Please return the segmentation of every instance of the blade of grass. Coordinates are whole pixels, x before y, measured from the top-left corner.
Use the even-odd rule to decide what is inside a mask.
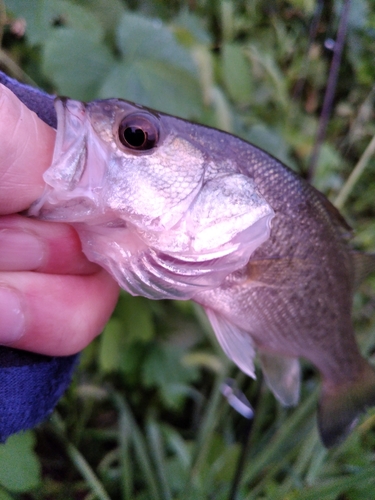
[[[130,434],[136,455],[137,455],[139,465],[143,472],[144,478],[149,491],[148,493],[153,500],[163,500],[158,487],[158,483],[148,452],[147,445],[140,429],[131,411],[129,406],[122,395],[115,392],[112,394],[112,398],[121,416],[124,420],[124,426],[131,430]]]
[[[253,415],[246,423],[245,433],[242,439],[242,449],[238,461],[235,474],[234,475],[229,495],[228,500],[236,500],[237,496],[241,483],[243,474],[245,467],[247,457],[249,452],[252,433],[254,426],[254,420]],[[261,389],[261,384],[258,382],[256,394],[254,400],[254,408],[257,408],[260,399]]]
[[[149,444],[150,449],[154,459],[154,462],[159,479],[163,500],[172,500],[172,495],[168,484],[166,471],[165,468],[165,457],[163,453],[163,444],[161,438],[159,429],[154,420],[150,420],[147,424],[146,428]]]
[[[301,487],[304,482],[306,482],[306,473],[312,460],[318,455],[320,450],[323,449],[324,453],[323,457],[326,457],[327,452],[319,442],[318,435],[315,426],[306,437],[303,442],[302,447],[300,448],[298,453],[291,462],[291,471],[280,486],[276,500],[283,500],[288,493],[297,487]]]
[[[232,482],[230,492],[227,500],[236,500],[242,477],[245,465],[245,463],[248,453],[250,442],[251,433],[253,425],[253,421],[252,419],[247,422],[245,434],[243,438],[243,443],[240,455],[238,461],[235,474]]]
[[[168,446],[178,459],[183,469],[187,469],[190,465],[191,461],[191,457],[190,450],[187,443],[175,429],[168,425],[164,424],[163,426],[163,430],[166,436]]]
[[[263,469],[270,465],[283,456],[293,443],[297,427],[302,424],[308,415],[312,412],[317,400],[318,392],[317,388],[296,410],[285,422],[281,428],[270,441],[269,445],[265,447],[262,451],[255,456],[251,456],[252,461],[245,472],[243,482],[251,483]]]
[[[314,500],[318,499],[325,500],[331,498],[337,499],[339,495],[344,493],[349,489],[354,488],[362,483],[367,484],[374,483],[374,489],[375,487],[375,480],[373,468],[371,467],[363,471],[325,481],[313,488],[306,488],[289,496],[290,500]]]
[[[120,455],[121,477],[122,495],[124,500],[131,500],[134,489],[133,476],[133,463],[130,457],[130,435],[131,429],[128,424],[128,421],[124,412],[120,411],[119,420],[119,436],[118,436],[120,448]]]
[[[99,500],[111,500],[104,487],[84,457],[79,451],[67,438],[64,431],[64,427],[61,419],[55,411],[51,418],[52,425],[56,435],[63,446],[67,455],[85,480],[88,486]]]
[[[371,157],[375,152],[375,134],[371,140],[364,152],[351,173],[334,202],[334,204],[339,210],[342,209],[354,186],[364,171]]]
[[[292,462],[295,457],[296,453],[296,447],[290,449],[285,453],[283,455],[282,460],[279,459],[275,460],[273,464],[269,464],[265,473],[261,480],[255,486],[251,486],[251,490],[249,494],[245,497],[245,500],[258,500],[258,498],[263,498],[263,496],[267,490],[267,487],[271,484],[275,482],[275,477],[277,476],[281,469],[285,467]],[[273,496],[272,500],[285,500],[284,492],[283,491],[281,495]],[[279,481],[276,481],[278,483],[278,487],[277,491],[279,492],[282,485]]]
[[[206,459],[215,429],[215,425],[219,411],[219,406],[222,401],[222,397],[220,388],[224,379],[224,375],[220,375],[216,379],[215,385],[207,405],[206,410],[201,422],[193,454],[192,462],[185,489],[185,494],[184,498],[189,498],[191,491],[191,487],[197,485],[197,481],[199,474]]]
[[[325,448],[321,446],[320,448],[315,449],[315,453],[312,455],[309,467],[306,473],[305,477],[305,481],[308,485],[312,485],[316,481],[318,480],[318,477],[321,473],[324,467],[326,457],[328,452]]]

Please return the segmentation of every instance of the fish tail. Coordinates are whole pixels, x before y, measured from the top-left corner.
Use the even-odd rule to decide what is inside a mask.
[[[354,427],[360,415],[368,408],[375,405],[375,370],[363,359],[363,368],[357,378],[348,384],[332,385],[327,381],[323,381],[323,386],[318,409],[318,425],[321,438],[324,445],[328,448],[341,442]]]

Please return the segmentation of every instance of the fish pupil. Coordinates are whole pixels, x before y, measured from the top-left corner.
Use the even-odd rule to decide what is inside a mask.
[[[143,111],[141,112],[134,113],[123,118],[119,125],[118,136],[120,141],[125,148],[135,151],[144,151],[152,149],[157,145],[159,137],[159,123],[157,117],[149,113]]]
[[[142,129],[135,127],[127,127],[124,131],[124,138],[128,145],[133,147],[138,148],[142,147],[145,143],[147,139],[147,135]]]

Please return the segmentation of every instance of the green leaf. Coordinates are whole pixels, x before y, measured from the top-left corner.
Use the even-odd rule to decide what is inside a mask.
[[[135,297],[125,294],[121,296],[117,309],[120,317],[112,317],[106,326],[100,340],[99,365],[102,371],[105,373],[117,371],[122,371],[128,374],[133,371],[139,368],[140,360],[143,354],[142,343],[149,341],[154,337],[154,323],[151,309],[147,300],[141,297]]]
[[[121,298],[118,308],[120,313],[127,345],[136,342],[145,342],[151,340],[155,334],[155,328],[150,305],[148,300],[142,297],[135,297],[125,293]]]
[[[124,5],[120,0],[80,0],[80,4],[96,16],[96,18],[101,24],[105,31],[112,32],[117,28],[117,26],[120,21],[125,10]]]
[[[196,351],[198,352],[188,353],[183,357],[183,361],[186,366],[193,366],[203,368],[207,370],[218,374],[222,373],[224,369],[223,364],[221,360],[218,356],[208,352],[202,351]]]
[[[195,118],[199,116],[202,105],[200,85],[198,80],[196,68],[189,51],[178,43],[171,30],[159,20],[148,19],[135,14],[125,13],[117,30],[118,45],[124,59],[114,66],[102,86],[99,92],[100,97],[107,98],[115,96],[139,103],[158,110],[185,118]]]
[[[222,48],[222,75],[224,82],[229,94],[234,101],[240,105],[247,104],[251,101],[253,83],[252,82],[249,63],[243,52],[242,48],[239,44],[225,43]]]
[[[177,40],[187,46],[196,44],[207,45],[211,43],[211,35],[205,28],[202,18],[185,9],[186,10],[181,11],[177,18],[173,24],[173,27]]]
[[[89,100],[97,97],[97,91],[101,83],[108,71],[112,63],[112,57],[108,49],[99,41],[87,36],[87,33],[68,28],[60,28],[53,33],[46,42],[43,51],[43,70],[46,76],[51,77],[56,86],[58,93],[68,95],[73,98],[83,100]]]
[[[316,6],[315,0],[290,0],[290,4],[297,9],[299,9],[303,10],[305,14],[313,14],[314,10],[314,9],[318,8]]]
[[[202,470],[203,475],[212,474],[216,481],[229,482],[233,477],[236,471],[236,467],[238,466],[238,458],[241,451],[241,446],[238,444],[229,444],[223,437],[217,433],[215,433],[211,442],[205,464],[206,470]]]
[[[357,29],[357,30],[365,28],[368,22],[370,13],[369,8],[368,2],[365,0],[357,0],[350,5],[348,24],[350,29]],[[336,1],[336,13],[339,17],[342,14],[343,3],[340,7]]]
[[[36,455],[34,452],[35,438],[33,433],[30,431],[25,433],[13,435],[9,438],[5,444],[0,445],[0,484],[7,489],[13,492],[26,492],[37,487],[41,480],[41,474],[40,465]]]
[[[141,59],[146,59],[154,61],[161,61],[168,64],[185,70],[189,73],[196,74],[196,69],[189,52],[183,46],[178,43],[170,29],[165,26],[159,19],[149,19],[136,14],[126,13],[123,17],[121,22],[117,30],[117,36],[119,48],[127,61],[137,61]]]
[[[260,87],[261,93],[267,91],[271,93],[272,97],[281,108],[281,113],[285,114],[288,108],[289,103],[289,99],[286,79],[284,74],[280,67],[275,54],[268,50],[266,51],[259,47],[255,42],[247,46],[245,52],[251,63],[252,71],[256,71],[260,75],[262,74]],[[259,88],[255,89],[259,92]]]
[[[331,188],[337,192],[338,192],[343,183],[340,173],[339,173],[345,163],[345,161],[338,152],[337,150],[328,144],[322,144],[318,165],[317,166],[314,179],[314,186],[321,191],[327,193]]]
[[[195,380],[197,376],[197,370],[191,367],[185,367],[181,362],[181,353],[174,347],[167,345],[157,345],[153,345],[144,361],[142,376],[143,382],[146,387],[154,387],[160,390],[164,401],[168,406],[173,407],[187,392],[183,385]]]
[[[0,500],[14,500],[12,496],[11,496],[7,493],[4,491],[0,490]],[[1,485],[0,487],[1,489]]]
[[[199,86],[195,77],[185,70],[162,61],[147,59],[141,59],[137,61],[120,63],[114,67],[99,92],[100,98],[119,97],[168,113],[186,118],[199,117],[201,106],[201,99]]]
[[[26,2],[23,0],[7,0],[6,3],[7,9],[12,12],[15,16],[26,20],[26,36],[31,45],[42,43],[48,35],[51,28],[51,25],[55,12],[53,4],[47,0],[33,0]]]
[[[291,167],[293,166],[293,160],[290,158],[289,153],[290,147],[283,138],[277,131],[266,126],[260,124],[252,127],[246,138],[249,142],[271,154],[284,163]]]
[[[99,359],[99,365],[102,372],[106,373],[120,370],[123,363],[122,356],[122,352],[125,336],[124,327],[121,321],[116,318],[112,318],[107,324],[103,333],[100,338],[100,347],[98,361]]]
[[[64,0],[53,0],[49,3],[54,6],[54,14],[58,16],[63,26],[69,28],[85,33],[85,35],[93,40],[98,41],[102,40],[104,35],[104,31],[99,20],[90,10],[89,7],[85,8],[75,3]]]
[[[104,32],[99,21],[90,10],[67,0],[32,0],[26,2],[22,0],[8,0],[7,7],[17,16],[26,19],[26,33],[31,44],[42,44],[53,32],[59,29],[53,26],[55,21],[60,21],[64,27],[69,27],[85,33],[87,37],[97,40],[101,40],[103,36]]]

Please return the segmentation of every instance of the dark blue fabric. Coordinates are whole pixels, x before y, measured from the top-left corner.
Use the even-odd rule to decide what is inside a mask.
[[[66,357],[49,357],[25,352],[0,346],[0,442],[4,442],[9,435],[31,428],[44,419],[50,414],[70,382],[73,370],[78,360],[78,355]],[[56,115],[53,104],[54,97],[29,86],[21,84],[0,71],[0,82],[12,90],[26,106],[35,112],[40,118],[51,126],[56,127]]]

